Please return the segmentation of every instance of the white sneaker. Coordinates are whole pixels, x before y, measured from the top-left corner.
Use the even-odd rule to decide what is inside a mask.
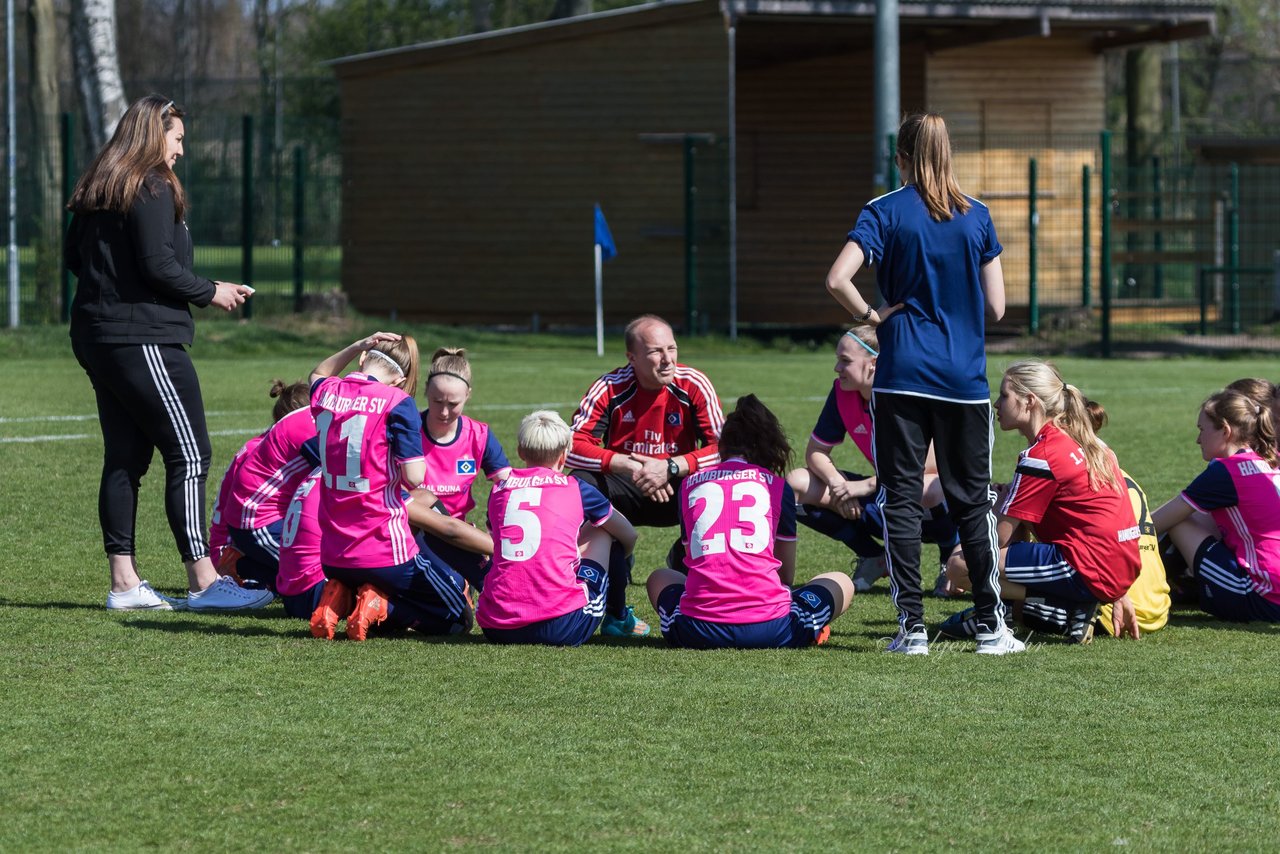
[[[175,610],[176,601],[157,593],[146,580],[142,580],[138,586],[129,590],[121,592],[109,592],[106,602],[106,609],[111,610],[131,611],[136,610]]]
[[[868,558],[859,558],[852,576],[854,588],[857,593],[864,593],[870,590],[878,579],[887,576],[887,567],[885,557],[882,555]]]
[[[254,590],[240,587],[228,576],[221,576],[204,591],[188,593],[187,608],[194,611],[233,611],[254,609],[264,607],[274,601],[274,595],[267,589]]]
[[[1022,652],[1026,649],[1025,644],[1017,639],[1006,626],[1001,632],[995,632],[979,631],[976,636],[977,644],[976,652],[980,654],[993,655],[1003,655]]]
[[[909,655],[929,655],[928,640],[928,635],[922,627],[918,627],[908,632],[900,631],[887,647],[886,652]]]

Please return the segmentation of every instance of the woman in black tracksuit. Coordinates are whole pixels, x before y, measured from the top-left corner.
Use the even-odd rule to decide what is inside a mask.
[[[107,608],[115,610],[169,609],[179,602],[159,595],[138,575],[134,534],[139,484],[158,448],[166,469],[165,501],[167,516],[188,575],[190,595],[185,602],[192,609],[233,610],[269,603],[270,593],[245,590],[219,575],[210,560],[205,523],[205,485],[211,452],[198,380],[187,350],[195,335],[189,304],[233,310],[253,291],[245,286],[211,281],[193,274],[193,246],[184,221],[186,195],[172,168],[183,152],[183,112],[170,101],[152,94],[130,105],[112,137],[78,181],[68,207],[74,214],[65,243],[66,265],[78,279],[70,328],[74,354],[89,376],[95,392],[104,444],[104,462],[99,497],[99,516],[112,576]]]

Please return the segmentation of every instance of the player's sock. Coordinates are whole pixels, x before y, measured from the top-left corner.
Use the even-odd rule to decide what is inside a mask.
[[[606,598],[606,613],[613,617],[621,619],[627,617],[626,599],[627,587],[629,583],[633,559],[627,557],[621,544],[614,542],[610,551],[609,564],[607,571],[609,583]]]

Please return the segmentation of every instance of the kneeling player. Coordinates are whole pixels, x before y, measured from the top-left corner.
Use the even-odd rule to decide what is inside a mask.
[[[659,614],[663,635],[674,646],[693,648],[764,648],[803,647],[826,641],[830,622],[846,610],[855,593],[851,579],[842,573],[828,573],[793,591],[789,589],[795,575],[796,529],[794,493],[782,476],[791,450],[776,418],[753,394],[739,399],[736,410],[725,419],[719,446],[723,462],[689,476],[680,484],[679,505],[687,576],[670,568],[657,569],[648,579],[648,594]]]
[[[529,467],[513,469],[506,479],[494,485],[488,504],[489,527],[493,540],[493,561],[480,597],[476,617],[487,639],[497,642],[579,646],[591,637],[602,622],[609,585],[625,585],[629,572],[629,557],[636,541],[636,530],[593,486],[563,473],[573,433],[557,413],[541,410],[523,418],[519,431],[518,455]],[[591,521],[591,528],[583,532],[583,521]]]

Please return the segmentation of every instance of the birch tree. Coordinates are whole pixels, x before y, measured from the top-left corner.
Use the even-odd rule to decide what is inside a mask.
[[[86,130],[93,151],[100,149],[110,137],[127,107],[127,103],[121,77],[116,44],[117,31],[114,0],[71,0],[71,34],[74,74],[85,117]]]

